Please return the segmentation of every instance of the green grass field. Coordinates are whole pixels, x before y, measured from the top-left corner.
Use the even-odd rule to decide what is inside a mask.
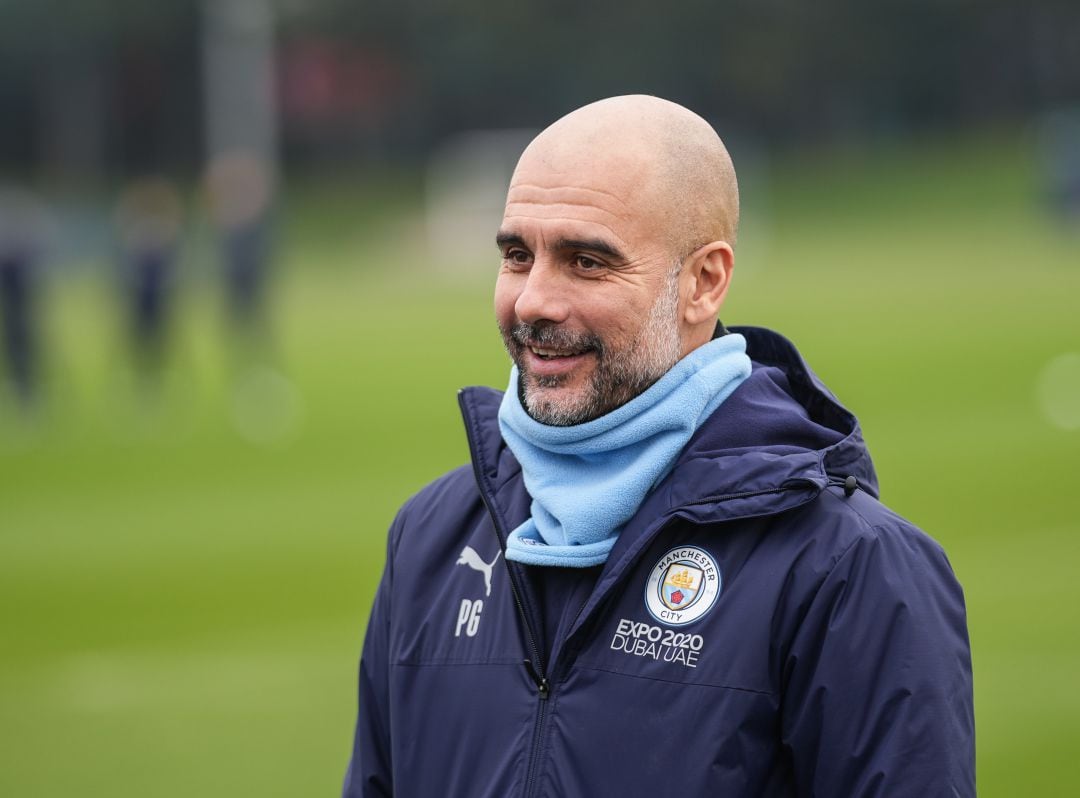
[[[311,796],[336,794],[347,759],[354,711],[355,669],[368,603],[382,564],[385,530],[401,500],[466,456],[454,391],[467,383],[505,384],[507,367],[490,314],[491,279],[473,264],[455,277],[453,258],[426,253],[409,221],[393,222],[391,209],[409,207],[406,190],[386,209],[375,192],[343,185],[302,187],[294,199],[277,298],[273,364],[290,382],[267,376],[251,390],[277,399],[254,429],[281,433],[262,443],[249,442],[233,423],[236,386],[246,373],[227,352],[216,299],[197,285],[185,292],[176,349],[156,404],[136,400],[106,284],[82,278],[55,284],[49,307],[50,401],[30,423],[19,422],[9,401],[0,413],[0,796]],[[1058,428],[1040,409],[1040,374],[1054,356],[1080,351],[1080,237],[1043,214],[1024,139],[1004,133],[853,154],[788,157],[745,184],[746,222],[726,323],[770,325],[791,336],[837,394],[861,417],[887,501],[943,543],[967,592],[975,671],[980,793],[985,797],[1071,794],[1073,757],[1080,738],[1080,490],[1080,430]],[[1058,405],[1080,403],[1080,379],[1058,386]]]

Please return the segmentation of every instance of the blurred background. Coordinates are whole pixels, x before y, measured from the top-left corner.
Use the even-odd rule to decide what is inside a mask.
[[[771,325],[794,339],[817,371],[862,420],[888,502],[942,542],[967,592],[975,671],[980,792],[985,796],[1068,795],[1080,729],[1080,491],[1080,5],[1064,1],[751,2],[345,2],[338,0],[0,1],[0,796],[307,796],[336,794],[348,759],[355,705],[355,666],[390,519],[405,497],[467,456],[454,393],[463,384],[505,385],[508,370],[489,307],[497,256],[493,239],[510,170],[531,134],[573,108],[608,94],[650,92],[684,103],[711,121],[731,148],[742,183],[744,222],[725,323]]]

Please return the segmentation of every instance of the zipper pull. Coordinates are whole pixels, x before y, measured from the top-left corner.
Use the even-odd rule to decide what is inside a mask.
[[[531,659],[525,659],[524,662],[525,667],[530,677],[537,686],[539,697],[546,700],[549,696],[550,692],[550,686],[547,679],[540,674],[535,667]]]

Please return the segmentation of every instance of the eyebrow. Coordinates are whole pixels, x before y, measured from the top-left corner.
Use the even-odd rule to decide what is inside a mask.
[[[564,237],[554,241],[554,248],[558,250],[582,250],[596,253],[617,262],[626,262],[626,256],[615,246],[600,238],[570,238]],[[496,236],[496,243],[501,249],[510,246],[518,246],[528,248],[522,237],[514,233],[500,231]]]
[[[513,245],[525,247],[525,242],[519,235],[500,231],[497,234],[495,240],[498,247],[502,248]]]
[[[583,250],[596,253],[617,262],[625,262],[626,258],[618,248],[602,239],[596,238],[579,239],[575,238],[560,238],[555,243],[555,248],[563,250]]]

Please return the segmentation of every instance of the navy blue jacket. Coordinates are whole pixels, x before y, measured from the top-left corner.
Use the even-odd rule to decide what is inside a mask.
[[[785,338],[759,328],[735,328],[746,336],[754,372],[689,441],[673,469],[625,528],[597,578],[573,580],[553,602],[536,591],[537,570],[501,558],[507,534],[528,516],[529,501],[518,464],[501,439],[496,419],[501,394],[489,389],[468,389],[459,394],[473,460],[425,488],[403,506],[390,531],[385,572],[375,598],[361,660],[358,723],[343,796],[498,798],[528,796],[970,796],[975,794],[971,666],[962,592],[939,545],[878,501],[876,477],[856,420],[824,387]],[[541,619],[541,603],[559,617]]]

